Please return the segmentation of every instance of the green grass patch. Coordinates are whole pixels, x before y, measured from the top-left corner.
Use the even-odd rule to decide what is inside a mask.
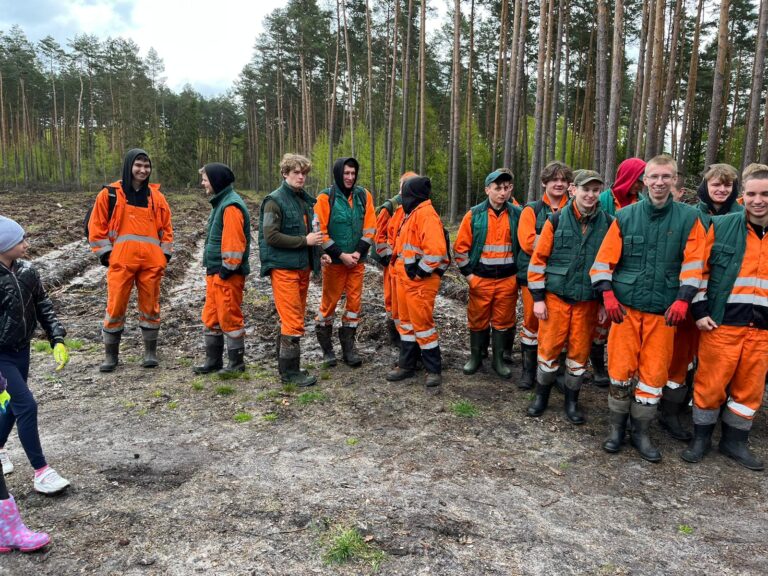
[[[127,410],[134,409],[132,408],[136,407],[136,403],[132,401],[125,401],[123,404],[123,408]]]
[[[275,422],[278,418],[278,414],[273,412],[269,412],[262,415],[262,419],[267,422]]]
[[[322,556],[323,561],[327,564],[344,564],[350,562],[363,562],[369,564],[374,570],[378,569],[385,558],[385,553],[371,545],[356,528],[349,528],[337,527],[328,535]]]
[[[256,401],[262,401],[270,399],[275,399],[280,397],[282,393],[282,390],[268,390],[260,393],[255,397]]]
[[[246,412],[238,412],[233,416],[233,420],[238,423],[243,423],[251,421],[253,417],[252,415]]]
[[[220,385],[215,388],[216,394],[226,396],[234,394],[236,390],[233,386],[227,385]]]
[[[33,343],[32,347],[35,352],[44,352],[49,353],[53,351],[48,341],[37,340]]]
[[[247,370],[244,372],[233,372],[217,373],[218,380],[233,380],[237,379],[246,380],[250,380],[250,375]]]
[[[346,444],[349,446],[354,446],[358,444],[359,443],[359,439],[352,437],[346,439]]]
[[[457,416],[467,418],[472,418],[478,415],[479,411],[475,405],[469,401],[465,400],[459,400],[461,401],[454,402],[451,406],[451,411]]]
[[[327,396],[323,393],[319,391],[308,391],[302,393],[298,395],[297,399],[298,403],[302,405],[306,405],[318,402],[324,402],[327,400]]]
[[[686,524],[682,524],[677,527],[679,533],[686,535],[692,535],[694,532],[694,528],[691,526]]]
[[[152,396],[155,398],[159,398],[164,396],[165,393],[161,390],[157,389],[152,392]]]
[[[205,389],[205,385],[204,380],[203,378],[196,378],[191,382],[191,387],[195,390],[197,391],[201,391]]]
[[[182,367],[188,367],[192,366],[193,362],[193,359],[185,357],[182,357],[177,359],[177,364]]]
[[[322,370],[324,371],[321,371],[319,376],[321,380],[328,380],[331,378],[331,374],[330,371],[326,370]]]
[[[289,394],[294,393],[296,392],[298,388],[295,384],[291,383],[287,383],[282,386],[282,391]]]
[[[178,406],[178,401],[174,401],[176,400],[168,402],[167,407],[172,410],[175,410]]]

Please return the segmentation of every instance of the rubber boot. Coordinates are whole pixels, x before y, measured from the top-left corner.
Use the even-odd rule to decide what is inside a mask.
[[[483,337],[486,331],[470,331],[470,358],[463,367],[463,374],[470,375],[475,374],[482,364],[482,349]]]
[[[218,371],[219,376],[231,376],[245,372],[244,351],[244,337],[230,338],[232,337],[226,336],[228,362],[227,366]]]
[[[593,342],[591,347],[590,356],[590,360],[592,367],[592,383],[597,387],[605,388],[609,385],[610,381],[606,368],[605,361],[605,343],[595,343]]]
[[[362,365],[363,361],[356,349],[356,327],[342,326],[338,330],[339,339],[341,343],[342,351],[342,357],[345,363],[351,367],[358,367]]]
[[[103,332],[103,339],[105,347],[105,361],[100,365],[99,370],[101,372],[110,372],[114,371],[118,364],[119,350],[122,332],[113,333],[109,332]]]
[[[421,355],[423,364],[426,372],[425,383],[426,392],[432,395],[441,394],[441,389],[442,379],[441,375],[442,369],[442,358],[439,344],[433,348],[421,349]]]
[[[683,386],[673,389],[665,385],[662,393],[662,397],[659,404],[659,409],[658,420],[660,427],[666,431],[672,438],[682,441],[690,441],[692,437],[691,433],[684,427],[680,421],[680,416],[685,408],[685,401],[687,397],[687,387]]]
[[[512,334],[508,330],[502,331],[493,329],[491,334],[492,338],[492,350],[493,354],[492,367],[499,377],[507,379],[511,377],[511,370],[504,362],[503,356],[506,344]]]
[[[657,405],[653,404],[644,404],[635,401],[631,402],[630,412],[632,421],[631,436],[631,443],[638,451],[643,459],[655,463],[660,461],[662,456],[659,450],[653,445],[649,436],[649,430],[651,422],[655,419],[657,412]]]
[[[142,328],[142,333],[144,345],[144,355],[142,363],[142,367],[149,368],[154,368],[158,366],[157,349],[158,329],[150,329]]]
[[[564,405],[564,410],[566,418],[573,424],[580,425],[585,423],[585,417],[578,404],[578,399],[583,379],[583,375],[566,374],[565,378]]]
[[[481,357],[483,360],[489,357],[488,349],[490,344],[490,327],[482,332],[482,339],[480,343]]]
[[[513,350],[515,329],[514,326],[508,329],[509,335],[505,342],[503,354],[503,359],[506,363],[510,364],[514,363]]]
[[[389,344],[393,346],[398,346],[400,342],[400,335],[398,331],[394,320],[388,317],[387,322],[387,331]]]
[[[316,324],[315,329],[318,342],[322,350],[323,356],[322,366],[325,368],[337,366],[337,360],[334,352],[332,340],[332,326]]]
[[[291,384],[300,387],[307,387],[316,384],[317,378],[300,369],[300,338],[296,336],[281,335],[279,348],[280,352],[278,359],[278,369],[280,374],[281,380],[284,384]]]
[[[19,513],[17,506],[13,497],[9,495],[8,499],[0,500],[0,553],[7,553],[13,550],[18,550],[22,552],[31,552],[39,549],[47,545],[50,541],[50,537],[47,533],[41,532],[34,532],[28,529],[21,519]]]
[[[620,451],[623,445],[629,416],[631,400],[631,386],[619,386],[611,385],[609,389],[608,401],[609,415],[609,434],[603,444],[603,449],[608,452],[613,453]]]
[[[566,365],[567,354],[564,350],[558,357],[558,369],[556,373],[556,378],[554,383],[556,388],[560,393],[565,394]]]
[[[224,338],[223,334],[206,334],[204,338],[205,342],[206,359],[203,364],[193,367],[194,374],[208,374],[220,370],[223,366],[223,362],[222,358],[224,347]]]
[[[520,390],[528,390],[532,389],[536,380],[537,366],[537,346],[521,344],[522,360],[522,367],[521,378],[517,385]]]
[[[533,401],[527,409],[527,415],[531,417],[537,417],[541,416],[548,406],[549,399],[552,387],[556,377],[556,372],[548,372],[538,369],[536,375],[537,382],[535,390],[535,397]]]
[[[716,424],[711,424],[703,425],[694,423],[693,437],[687,448],[681,454],[681,458],[687,462],[694,463],[700,462],[711,449],[711,438]]]
[[[764,463],[760,460],[749,450],[748,445],[749,430],[736,428],[722,421],[722,433],[719,445],[719,451],[723,454],[733,459],[743,466],[751,470],[758,471],[764,470]]]

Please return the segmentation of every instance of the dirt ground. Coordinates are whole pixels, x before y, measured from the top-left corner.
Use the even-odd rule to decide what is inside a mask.
[[[73,485],[63,495],[48,498],[32,491],[31,470],[14,432],[8,446],[17,470],[6,479],[29,526],[51,532],[53,542],[43,553],[6,555],[0,561],[1,575],[246,575],[377,574],[390,575],[640,574],[765,574],[768,570],[768,483],[765,473],[752,473],[713,451],[701,465],[688,465],[678,457],[683,445],[652,430],[665,456],[660,464],[645,463],[628,445],[619,455],[606,454],[600,446],[607,428],[605,391],[587,385],[582,395],[589,422],[573,427],[562,416],[562,397],[554,392],[550,410],[539,420],[523,416],[531,396],[516,389],[519,362],[510,381],[499,380],[486,368],[471,378],[460,373],[468,349],[463,284],[454,274],[445,280],[436,313],[446,365],[443,395],[427,396],[419,379],[389,385],[383,376],[394,355],[384,338],[380,271],[368,266],[359,344],[366,361],[362,368],[319,369],[320,352],[311,327],[302,343],[305,364],[322,378],[310,395],[280,387],[273,346],[278,323],[268,282],[255,273],[248,278],[246,300],[248,372],[239,380],[195,376],[190,367],[203,356],[199,313],[205,296],[201,252],[207,202],[197,193],[169,193],[176,232],[176,251],[163,284],[160,368],[142,370],[140,333],[133,304],[121,351],[121,367],[111,375],[97,372],[102,356],[99,327],[105,301],[104,273],[82,239],[82,217],[94,194],[0,192],[0,213],[18,219],[33,239],[32,256],[50,281],[50,293],[70,336],[82,344],[65,370],[56,373],[50,352],[34,351],[30,384],[40,404],[40,431],[47,458]],[[379,558],[329,565],[323,560],[334,534],[345,528],[356,528]],[[756,416],[752,444],[759,457],[768,458],[766,410]],[[456,402],[470,402],[478,411],[472,418],[456,415]],[[309,318],[319,303],[319,285],[310,290]]]

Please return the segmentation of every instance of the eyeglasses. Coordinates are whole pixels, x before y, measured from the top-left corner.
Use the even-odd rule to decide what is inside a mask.
[[[667,182],[671,181],[674,177],[673,175],[669,174],[654,175],[650,175],[646,174],[643,178],[647,181],[651,181],[652,182],[660,180],[663,182]]]

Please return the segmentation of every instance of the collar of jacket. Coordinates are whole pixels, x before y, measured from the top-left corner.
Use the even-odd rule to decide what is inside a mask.
[[[296,190],[293,187],[289,186],[284,179],[280,187],[285,191],[291,193],[302,199],[310,206],[314,206],[316,199],[308,194],[304,189]]]
[[[655,206],[651,200],[647,192],[643,192],[641,196],[640,202],[643,202],[646,213],[652,218],[662,217],[668,213],[672,208],[673,203],[675,202],[670,193],[665,204],[659,207]]]
[[[212,206],[217,206],[220,202],[224,196],[225,196],[233,190],[232,185],[229,185],[219,192],[213,195],[209,200]]]

